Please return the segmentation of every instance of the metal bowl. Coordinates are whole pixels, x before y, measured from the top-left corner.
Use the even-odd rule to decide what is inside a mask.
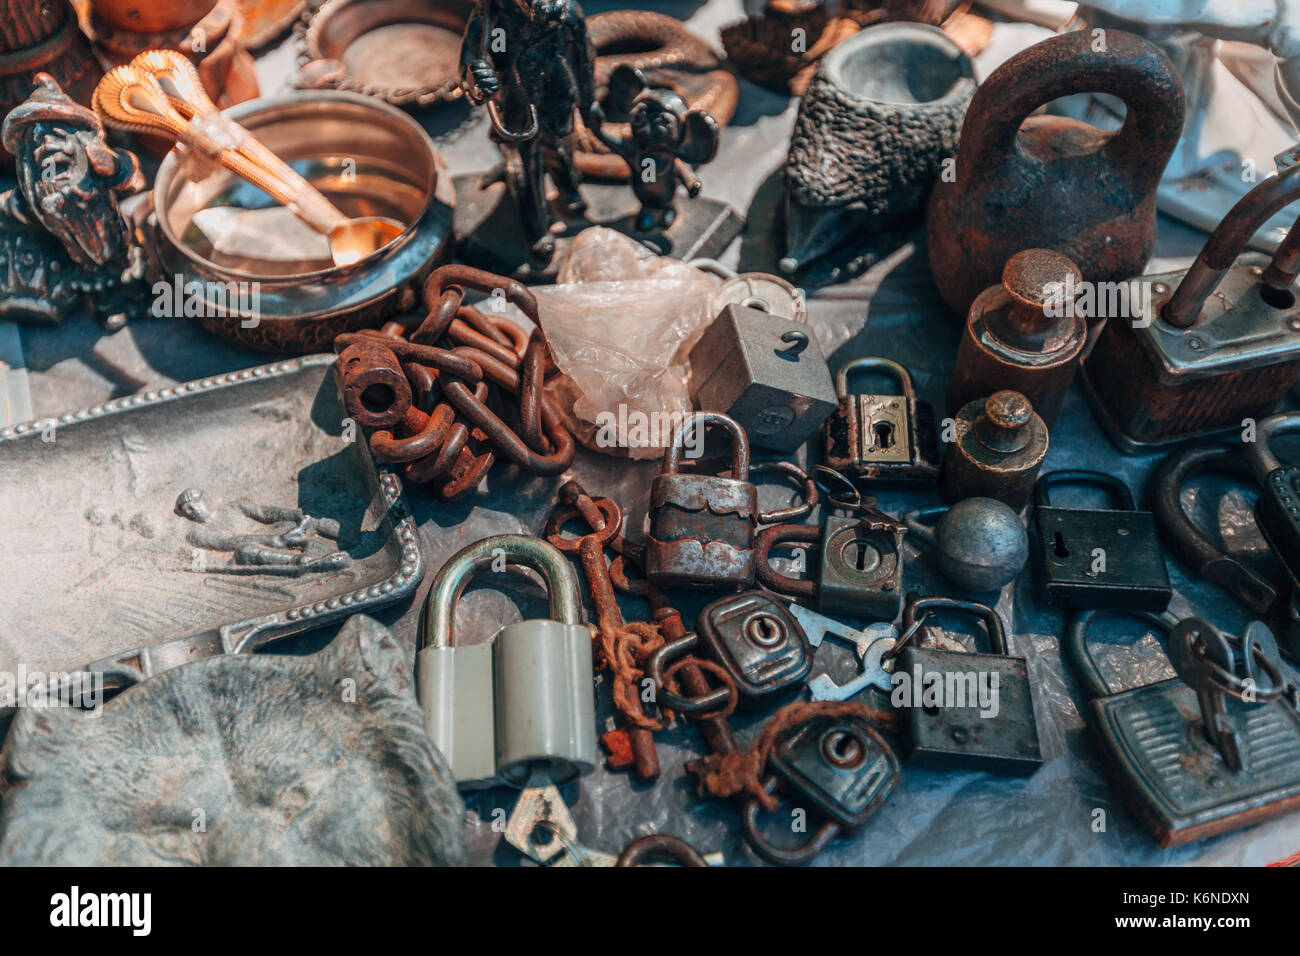
[[[401,111],[359,95],[331,91],[313,91],[247,102],[225,112],[288,162],[350,216],[389,216],[408,225],[391,244],[349,266],[337,267],[320,260],[276,261],[221,253],[204,240],[194,221],[199,212],[225,206],[272,210],[276,205],[269,196],[222,169],[196,181],[176,150],[169,153],[160,166],[151,197],[151,208],[142,230],[155,278],[185,292],[185,315],[197,317],[205,329],[223,338],[268,351],[299,353],[329,350],[336,334],[376,325],[414,304],[419,287],[430,270],[449,254],[454,193],[445,163],[422,128]],[[249,289],[257,290],[255,314],[248,314]]]
[[[379,97],[395,105],[423,105],[460,98],[460,50],[463,33],[474,3],[466,0],[329,0],[307,15],[305,27],[298,36],[300,72],[295,82],[300,89],[331,88]]]

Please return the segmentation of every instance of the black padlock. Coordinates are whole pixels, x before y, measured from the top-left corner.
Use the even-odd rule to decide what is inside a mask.
[[[1078,608],[1098,608],[1156,612],[1165,610],[1173,594],[1159,544],[1154,513],[1137,509],[1128,487],[1115,476],[1098,471],[1070,470],[1043,474],[1035,484],[1035,532],[1031,537],[1035,571],[1040,591],[1048,603]],[[1050,488],[1065,484],[1093,486],[1109,490],[1114,508],[1109,510],[1055,507],[1050,502]]]
[[[1281,435],[1300,433],[1300,414],[1291,413],[1269,417],[1257,422],[1254,442],[1246,443],[1246,457],[1263,487],[1255,507],[1256,523],[1274,553],[1281,561],[1293,584],[1300,585],[1300,465],[1282,465],[1271,446],[1272,439]]]
[[[798,692],[812,667],[813,653],[803,628],[785,607],[760,591],[750,591],[719,598],[701,610],[697,622],[697,631],[706,655],[725,670],[735,683],[742,702],[766,706],[783,697]]]
[[[940,770],[981,770],[1015,776],[1030,776],[1043,764],[1025,659],[1010,657],[1001,617],[987,604],[938,596],[920,597],[908,594],[904,610],[902,631],[906,632],[934,612],[951,612],[979,618],[986,627],[993,653],[967,653],[905,644],[894,667],[893,703],[900,710],[903,751],[909,763]]]
[[[1223,650],[1221,639],[1205,643],[1204,650],[1170,654],[1179,677],[1113,693],[1087,649],[1088,629],[1101,611],[1090,610],[1077,613],[1068,627],[1064,653],[1089,699],[1086,711],[1093,736],[1127,804],[1163,847],[1186,844],[1300,809],[1300,716],[1279,683],[1276,665],[1267,664],[1268,679],[1252,681],[1253,704],[1235,696],[1218,705],[1237,733],[1233,746],[1240,768],[1235,770],[1206,729],[1206,713],[1197,692],[1230,690],[1245,683],[1216,660]],[[1204,622],[1175,622],[1170,615],[1134,615],[1172,643],[1179,628],[1192,624],[1213,639],[1220,636]]]
[[[766,861],[783,866],[810,862],[837,834],[863,826],[896,788],[902,770],[897,756],[887,742],[867,721],[856,717],[832,718],[815,716],[786,732],[768,754],[769,775],[764,781],[765,792],[773,793],[779,785],[788,804],[813,810],[822,819],[806,843],[795,849],[782,849],[771,842],[759,829],[760,802],[754,797],[749,798],[742,816],[746,840]]]

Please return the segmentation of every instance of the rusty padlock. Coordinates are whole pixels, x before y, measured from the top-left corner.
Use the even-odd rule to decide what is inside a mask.
[[[1008,390],[968,402],[956,416],[954,440],[947,447],[940,472],[940,491],[946,501],[954,502],[973,497],[995,498],[1018,511],[1024,507],[1032,494],[1037,475],[1047,454],[1049,439],[1047,426],[1022,394]]]
[[[1183,130],[1185,102],[1177,70],[1158,46],[1138,36],[1108,28],[1101,47],[1087,29],[1055,36],[1025,50],[1003,63],[975,91],[960,136],[954,178],[941,176],[932,193],[927,218],[929,261],[939,292],[954,311],[964,316],[978,294],[998,282],[1007,259],[1026,247],[1052,249],[1071,257],[1089,282],[1119,281],[1141,274],[1153,250],[1156,227],[1155,188]],[[1123,100],[1128,112],[1121,130],[1109,133],[1064,116],[1032,115],[1036,108],[1059,97],[1082,92],[1109,93]]]
[[[1294,165],[1259,183],[1233,207],[1205,244],[1190,270],[1145,276],[1134,284],[1149,291],[1134,316],[1108,320],[1083,367],[1082,378],[1086,393],[1113,443],[1131,453],[1243,427],[1243,419],[1263,417],[1272,411],[1295,382],[1300,366],[1300,307],[1292,287],[1300,262],[1300,221],[1294,223],[1267,267],[1235,262],[1251,237],[1271,216],[1300,198],[1300,165]]]
[[[756,568],[755,537],[757,524],[769,522],[788,512],[759,514],[757,488],[749,479],[749,444],[745,431],[733,418],[712,411],[691,414],[674,428],[662,471],[652,482],[649,512],[650,528],[645,548],[645,576],[656,587],[721,588],[740,589],[753,583]],[[702,429],[712,423],[728,431],[732,446],[731,477],[681,474],[680,465],[687,429]]]
[[[881,357],[863,357],[847,363],[836,375],[837,410],[826,423],[826,462],[829,467],[854,481],[913,483],[932,483],[938,475],[938,443],[933,412],[930,405],[917,399],[909,371],[897,362]],[[849,394],[849,377],[856,372],[877,372],[898,382],[899,393]]]
[[[1055,421],[1076,370],[1087,339],[1087,321],[1073,309],[1072,295],[1081,287],[1082,276],[1070,258],[1050,250],[1028,249],[1014,254],[1004,267],[1001,283],[982,292],[971,306],[959,348],[947,400],[950,415],[972,400],[1002,389],[1013,389],[1025,396],[1049,429]]]

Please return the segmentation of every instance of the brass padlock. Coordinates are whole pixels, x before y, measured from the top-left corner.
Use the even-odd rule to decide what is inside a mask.
[[[788,452],[798,450],[837,407],[827,363],[808,325],[746,305],[729,303],[703,334],[690,351],[690,394],[700,408],[721,410],[738,421],[755,445]]]
[[[650,529],[645,548],[645,575],[656,587],[724,588],[739,589],[751,585],[755,576],[755,536],[757,524],[770,516],[758,514],[757,488],[749,479],[749,446],[745,432],[734,419],[717,412],[697,412],[675,427],[664,462],[664,470],[652,481],[649,514]],[[701,429],[712,423],[728,431],[732,445],[731,477],[681,474],[679,468],[687,428]]]
[[[1300,365],[1300,305],[1292,288],[1296,272],[1295,251],[1300,244],[1300,222],[1292,226],[1267,267],[1234,262],[1248,241],[1268,219],[1300,197],[1300,166],[1292,166],[1262,181],[1237,203],[1215,230],[1188,271],[1141,276],[1128,285],[1150,290],[1136,316],[1111,315],[1081,371],[1085,390],[1110,438],[1123,451],[1134,453],[1180,441],[1241,428],[1243,419],[1267,416],[1294,384]]]
[[[910,374],[902,365],[883,357],[865,357],[850,362],[840,369],[836,377],[837,410],[826,424],[826,462],[829,467],[855,481],[911,483],[931,483],[938,477],[938,443],[933,411],[929,405],[917,400]],[[902,394],[848,394],[849,376],[856,372],[881,372],[898,382]]]
[[[489,786],[502,782],[522,788],[539,772],[556,787],[592,771],[596,762],[595,716],[590,632],[581,622],[581,601],[577,574],[558,548],[528,535],[509,534],[487,537],[461,550],[444,565],[434,580],[426,602],[416,666],[418,700],[425,715],[427,734],[444,756],[460,788]],[[458,648],[453,641],[454,609],[460,595],[474,574],[502,560],[522,564],[539,572],[547,583],[551,619],[516,622],[502,627],[491,641]]]

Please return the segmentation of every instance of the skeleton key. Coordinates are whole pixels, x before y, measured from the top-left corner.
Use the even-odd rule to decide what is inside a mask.
[[[1229,672],[1234,670],[1232,649],[1219,631],[1200,619],[1188,618],[1179,622],[1170,633],[1168,646],[1170,659],[1178,675],[1196,691],[1206,734],[1218,749],[1229,768],[1235,771],[1245,769],[1241,731],[1228,711],[1225,690],[1213,681],[1209,661]]]
[[[789,610],[803,628],[811,645],[818,648],[826,637],[838,638],[853,644],[862,669],[856,677],[844,684],[837,684],[826,674],[819,675],[807,683],[812,701],[845,701],[869,687],[889,692],[892,687],[892,659],[905,641],[914,635],[920,624],[914,625],[900,641],[897,630],[892,624],[881,622],[875,623],[862,630],[857,630],[796,604],[791,604]]]
[[[565,553],[578,552],[598,616],[598,626],[606,633],[620,629],[626,625],[619,608],[604,551],[606,543],[616,540],[622,531],[623,515],[617,503],[608,498],[592,499],[576,481],[568,481],[558,490],[561,503],[551,514],[543,534],[549,542]],[[613,731],[602,738],[611,752],[610,764],[616,770],[625,765],[616,759],[616,734],[625,736],[630,747],[635,774],[641,782],[653,782],[659,776],[659,763],[652,732],[627,721],[626,729]],[[562,534],[565,523],[580,517],[593,529],[579,538],[567,538]],[[640,696],[634,693],[627,703],[630,710],[640,711]]]

